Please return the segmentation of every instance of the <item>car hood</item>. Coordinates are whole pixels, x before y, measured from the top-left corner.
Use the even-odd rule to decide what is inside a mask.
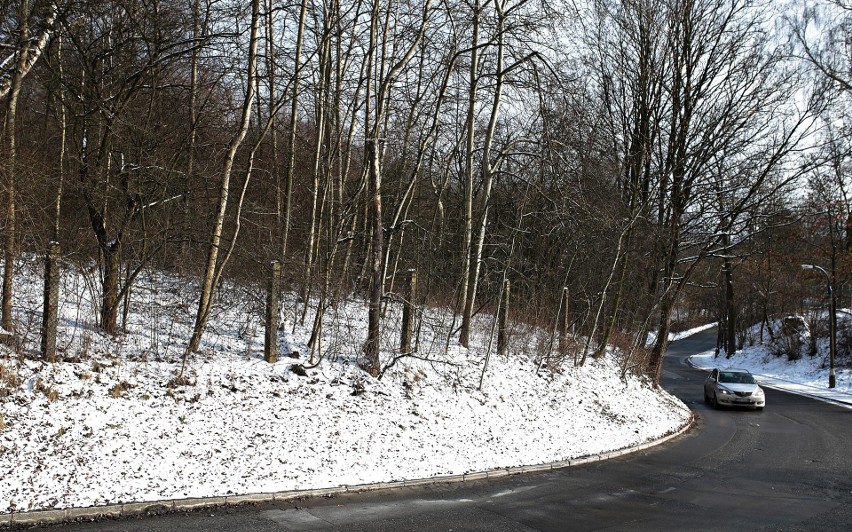
[[[719,383],[719,386],[734,392],[752,392],[757,391],[758,385],[754,384],[732,383]]]

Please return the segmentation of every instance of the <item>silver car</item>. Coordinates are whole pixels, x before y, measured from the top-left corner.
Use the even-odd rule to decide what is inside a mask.
[[[746,406],[761,409],[765,408],[765,395],[763,389],[758,386],[752,374],[744,369],[718,369],[712,371],[705,381],[704,386],[704,401],[716,407],[721,406]]]

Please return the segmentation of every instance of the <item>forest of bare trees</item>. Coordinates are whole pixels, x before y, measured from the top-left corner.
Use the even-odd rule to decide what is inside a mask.
[[[2,327],[6,341],[15,341],[16,262],[24,253],[95,271],[100,297],[95,321],[104,333],[119,335],[138,273],[150,268],[169,270],[198,285],[193,334],[186,339],[185,358],[197,350],[224,279],[299,294],[293,308],[272,309],[299,322],[314,319],[312,340],[322,329],[323,313],[307,311],[334,307],[341,298],[358,297],[369,307],[369,332],[363,340],[362,368],[378,377],[395,340],[381,332],[388,299],[454,310],[453,338],[467,348],[475,315],[511,308],[511,319],[549,330],[580,365],[612,344],[626,353],[626,363],[657,380],[671,328],[719,321],[720,348],[730,353],[744,346],[747,327],[824,302],[823,281],[802,271],[801,263],[822,265],[829,271],[840,306],[850,297],[848,256],[852,248],[852,208],[847,175],[852,147],[845,117],[851,88],[848,5],[829,0],[788,12],[773,3],[748,0],[590,0],[584,3],[534,0],[293,0],[7,0],[0,3],[0,97],[2,101]],[[57,297],[46,281],[45,318]]]

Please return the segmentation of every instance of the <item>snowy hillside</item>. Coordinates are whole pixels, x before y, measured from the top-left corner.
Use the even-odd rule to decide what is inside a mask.
[[[38,359],[42,288],[38,261],[23,262],[16,287],[16,319],[23,345],[17,353],[0,346],[0,513],[135,501],[314,488],[416,478],[554,461],[617,449],[654,439],[682,427],[691,414],[681,402],[633,377],[622,382],[614,354],[575,369],[570,358],[553,371],[540,369],[536,350],[547,343],[538,331],[515,327],[509,358],[491,356],[482,389],[478,390],[492,317],[482,317],[469,350],[446,340],[453,316],[444,309],[428,309],[423,315],[417,358],[400,358],[378,381],[359,371],[356,362],[367,324],[364,302],[348,301],[328,311],[318,358],[306,348],[313,312],[293,331],[293,299],[286,300],[282,351],[299,351],[298,359],[284,356],[275,365],[263,362],[262,291],[233,287],[222,289],[200,352],[189,359],[185,374],[190,384],[174,384],[189,335],[196,292],[174,278],[158,274],[140,275],[127,316],[127,333],[114,338],[101,334],[96,326],[95,273],[64,269],[58,345],[64,361],[50,365]],[[387,309],[383,364],[395,357],[392,347],[398,334],[398,308]],[[305,377],[291,371],[294,363],[307,368]]]

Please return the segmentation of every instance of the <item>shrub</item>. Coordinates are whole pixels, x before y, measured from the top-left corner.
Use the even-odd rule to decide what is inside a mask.
[[[812,338],[808,324],[802,316],[796,315],[785,316],[781,321],[781,329],[770,347],[772,353],[777,356],[785,356],[791,361],[800,359],[802,356],[803,347],[812,344],[811,340]]]
[[[49,402],[53,402],[59,398],[59,392],[49,386],[39,377],[36,382],[34,387],[36,391],[43,393]]]
[[[838,321],[837,336],[837,358],[836,363],[846,365],[852,364],[852,323],[846,320],[840,321]]]
[[[131,384],[125,381],[121,381],[110,388],[108,392],[110,396],[114,398],[118,398],[122,397],[124,393],[128,390],[133,387]]]

